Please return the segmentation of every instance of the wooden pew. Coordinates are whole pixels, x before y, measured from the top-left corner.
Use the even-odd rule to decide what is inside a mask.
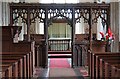
[[[100,75],[99,75],[100,77],[111,77],[111,75],[109,75],[109,71],[111,71],[111,68],[110,69],[108,65],[106,65],[108,63],[110,64],[110,66],[119,66],[120,65],[120,55],[119,56],[111,57],[110,56],[106,56],[107,58],[104,58],[102,57],[102,58],[100,58],[100,65],[98,67],[100,67],[99,71],[100,71]],[[107,58],[109,58],[107,59]],[[96,68],[97,68],[97,67]]]
[[[23,77],[23,71],[22,73],[23,69],[23,66],[24,68],[23,63],[23,59],[21,57],[17,58],[19,57],[15,57],[3,56],[2,59],[2,61],[1,60],[0,62],[2,62],[2,67],[3,66],[8,65],[6,64],[10,64],[14,66],[13,67],[14,71],[12,72],[16,75],[13,75],[13,77]],[[12,64],[16,64],[14,65]]]
[[[30,62],[28,63],[32,64],[27,66],[28,70],[30,73],[25,73],[27,74],[29,74],[27,75],[31,77],[33,74],[33,69],[35,64],[33,63],[35,62],[34,57],[35,56],[34,53],[34,41],[30,42],[26,41],[20,41],[17,43],[13,43],[13,40],[14,36],[18,30],[20,33],[21,27],[15,26],[4,26],[0,28],[1,29],[2,29],[3,34],[1,35],[2,37],[2,41],[1,39],[2,45],[2,52],[25,52],[27,53],[25,54],[30,53],[28,57],[27,58]],[[5,32],[7,33],[4,33]]]
[[[0,69],[0,74],[1,78],[3,78],[7,77],[12,78],[12,66],[3,66],[5,67],[1,66],[0,65],[1,71]]]
[[[11,52],[26,52],[26,55],[29,55],[27,56],[27,60],[31,61],[28,63],[32,64],[27,66],[31,68],[30,73],[28,73],[28,76],[32,76],[33,75],[33,71],[35,67],[35,59],[34,55],[35,57],[34,48],[34,42],[20,41],[18,42],[20,43],[15,43],[14,42],[13,47],[10,51]],[[28,54],[28,53],[29,53],[30,54]]]
[[[97,53],[93,52],[95,53],[90,53],[91,55],[90,54],[91,59],[90,63],[89,67],[90,65],[91,77],[96,77],[97,78],[101,75],[102,78],[103,76],[103,70],[102,72],[103,68],[103,64],[102,66],[103,62],[102,64],[103,61],[102,60],[108,61],[108,63],[110,63],[114,62],[114,64],[116,64],[120,61],[119,60],[120,53],[114,53],[106,52],[100,53],[102,52],[95,52]],[[100,67],[101,69],[98,68]],[[100,75],[99,73],[100,70]],[[100,62],[100,60],[101,60],[101,61]],[[100,63],[100,66],[99,65]]]
[[[104,73],[104,77],[111,78],[109,77],[114,78],[114,77],[119,78],[120,76],[120,60],[119,63],[115,64],[111,63],[109,63],[105,61],[104,64],[105,65],[104,68],[105,69]]]
[[[13,55],[12,56],[8,55],[2,55],[2,59],[0,61],[2,63],[1,66],[4,67],[8,66],[12,66],[13,70],[12,68],[13,71],[11,72],[13,73],[12,77],[17,77],[15,78],[19,77],[23,77],[23,71],[22,73],[23,69],[23,66],[24,68],[23,63],[23,56],[19,56]]]
[[[96,69],[96,74],[92,74],[94,75],[92,76],[96,75],[98,78],[98,74],[100,70],[100,72],[102,77],[103,64],[104,64],[103,61],[104,60],[108,62],[112,62],[110,63],[114,62],[112,63],[118,63],[119,62],[119,58],[120,54],[118,53],[105,53],[107,54],[103,53],[105,54],[96,54],[95,57],[93,57],[92,61],[93,59],[92,64],[93,66],[92,67],[95,71]],[[95,73],[94,70],[93,73]],[[102,69],[99,69],[100,68]]]
[[[12,77],[14,78],[18,78],[18,62],[16,61],[12,62],[14,61],[10,62],[11,61],[5,62],[3,60],[2,65],[3,67],[10,66],[12,66]]]
[[[25,74],[24,74],[24,77],[31,77],[29,75],[31,73],[31,71],[34,71],[32,70],[33,69],[32,66],[31,66],[32,64],[30,63],[31,61],[30,61],[31,57],[29,57],[30,54],[28,53],[27,55],[26,52],[3,52],[2,55],[7,57],[16,57],[17,60],[17,57],[22,57],[23,58],[23,61],[21,60],[22,62],[24,62],[24,72]],[[27,74],[28,73],[28,74]],[[27,75],[26,74],[27,74]]]
[[[35,66],[38,67],[43,67],[46,65],[42,62],[45,62],[45,58],[42,58],[44,57],[43,54],[45,51],[41,51],[46,49],[44,49],[45,42],[44,44],[45,40],[44,38],[46,37],[42,34],[30,34],[31,41],[32,40],[36,41],[35,42],[34,49],[35,54],[34,52],[35,57],[34,55],[35,62]],[[24,34],[24,40],[27,40],[27,36],[28,35]]]
[[[35,67],[35,62],[34,55],[35,57],[34,52],[34,42],[20,41],[18,42],[20,43],[13,43],[12,46],[13,46],[9,52],[18,52],[22,53],[23,52],[27,52],[24,54],[28,55],[27,58],[27,60],[31,61],[28,63],[32,64],[27,66],[30,67],[31,71],[30,69],[30,73],[28,73],[28,76],[32,76],[33,74],[33,70]],[[6,50],[5,52],[7,52]]]

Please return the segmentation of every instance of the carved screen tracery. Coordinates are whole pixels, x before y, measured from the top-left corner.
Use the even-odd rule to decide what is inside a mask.
[[[15,24],[19,22],[19,18],[23,19],[22,20],[22,23],[27,23],[27,17],[28,19],[27,14],[28,11],[25,9],[21,9],[15,8],[14,10],[13,8],[12,14],[13,18],[12,16],[13,22],[14,23],[12,24],[17,25]]]
[[[88,8],[76,8],[75,10],[75,14],[76,26],[75,25],[76,29],[76,34],[88,34],[89,33],[89,29],[88,31],[89,27],[88,25],[89,21],[89,16],[90,16],[89,12],[90,12]]]
[[[101,18],[103,23],[106,23],[104,24],[108,25],[107,18],[107,13],[108,15],[107,10],[108,9],[93,9],[92,12],[93,20],[92,18],[92,23],[97,23],[98,22],[98,18]]]
[[[84,23],[88,23],[89,21],[89,9],[81,8],[79,8],[75,10],[75,15],[76,23],[81,23],[80,17],[81,18],[85,19],[84,20]]]
[[[48,25],[52,23],[53,20],[62,19],[66,20],[69,25],[71,25],[70,22],[70,21],[72,17],[72,10],[68,8],[69,9],[63,8],[58,8],[54,9],[49,9],[48,12],[48,16],[49,22],[48,20]]]
[[[37,9],[31,9],[30,12],[30,21],[31,23],[35,23],[36,19],[36,18],[40,20],[38,21],[44,23],[45,15],[45,10],[39,8]]]
[[[41,8],[34,8],[30,9],[30,34],[41,34],[41,31],[43,31],[39,28],[42,27],[41,24],[44,23],[45,15],[45,10]]]
[[[101,20],[102,26],[106,28],[110,25],[109,10],[110,9],[109,6],[111,5],[102,3],[101,4],[93,3],[87,3],[71,4],[47,4],[31,3],[23,3],[25,4],[17,3],[11,3],[10,6],[12,18],[11,19],[11,23],[9,24],[13,25],[18,22],[19,17],[23,20],[21,21],[27,25],[27,29],[30,30],[31,27],[34,27],[32,26],[31,25],[37,21],[41,23],[47,23],[46,26],[48,26],[53,22],[51,21],[55,20],[59,18],[64,19],[68,22],[68,24],[72,26],[74,23],[72,22],[79,23],[83,22],[88,25],[87,26],[87,27],[91,27],[90,26],[94,28],[93,25],[97,23],[100,18]],[[30,34],[28,30],[27,32],[29,34]],[[73,27],[75,27],[74,25]],[[90,31],[89,29],[88,31]],[[90,32],[89,33],[90,35]]]
[[[106,16],[109,16],[109,4],[91,4],[93,3],[87,4],[32,4],[34,3],[28,4],[12,3],[11,5],[10,3],[11,9],[13,16],[11,19],[12,20],[11,24],[15,23],[17,22],[19,17],[23,18],[22,19],[22,22],[27,24],[28,19],[29,18],[30,19],[30,23],[36,22],[35,21],[35,19],[38,18],[39,20],[39,22],[44,22],[46,10],[44,9],[48,9],[47,10],[48,19],[55,19],[55,17],[59,17],[60,16],[69,20],[73,19],[72,18],[72,14],[73,10],[72,10],[74,7],[75,11],[75,19],[76,23],[80,22],[80,18],[83,18],[84,19],[84,23],[89,23],[90,19],[89,15],[90,16],[92,16],[92,23],[96,23],[98,18],[100,17],[102,20],[102,22],[108,25],[109,25],[108,17]],[[31,15],[28,17],[28,12]],[[92,10],[92,15],[90,15],[90,13]]]
[[[95,26],[93,25],[97,26],[93,28],[97,28],[96,29],[97,40],[101,40],[102,37],[99,32],[103,32],[105,35],[107,31],[107,27],[108,28],[110,24],[109,25],[109,20],[108,15],[109,17],[108,12],[108,8],[106,9],[107,8],[102,8],[96,9],[98,8],[93,8],[92,11],[92,25]]]

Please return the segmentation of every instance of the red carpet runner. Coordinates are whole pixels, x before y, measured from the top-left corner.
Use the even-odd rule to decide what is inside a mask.
[[[49,69],[46,69],[36,68],[34,75],[34,77],[38,78],[42,78],[57,79],[84,79],[85,76],[87,79],[88,75],[87,71],[84,67],[76,68],[71,68],[70,64],[67,58],[50,58],[49,63]]]
[[[49,67],[52,68],[70,68],[70,63],[69,63],[67,58],[51,58],[50,60]]]

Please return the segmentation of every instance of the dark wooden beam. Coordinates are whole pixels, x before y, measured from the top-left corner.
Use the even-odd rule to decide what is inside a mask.
[[[43,53],[44,55],[45,64],[44,62],[45,67],[48,67],[48,10],[49,9],[45,8],[45,17],[44,26],[44,30],[45,38],[44,36],[45,40],[45,45],[44,43],[45,46],[45,50],[44,48],[45,52]]]
[[[84,8],[82,7],[87,8],[93,7],[96,8],[100,7],[107,8],[109,7],[109,3],[103,4],[105,3],[80,3],[74,4],[70,3],[66,4],[56,4],[54,3],[48,4],[34,3],[10,3],[10,6],[13,6],[15,8],[19,8],[17,7],[21,8],[26,7],[33,8],[37,7],[42,8],[48,7],[49,8],[70,8],[74,7],[75,8],[79,8],[81,7]],[[21,5],[22,5],[22,6],[21,7]]]
[[[75,22],[76,24],[75,19],[75,10],[73,6],[72,11],[72,26],[71,24],[72,28],[72,62],[71,63],[73,64],[71,64],[73,68],[75,64],[74,62],[75,58],[74,52],[75,54]]]
[[[30,12],[28,7],[27,19],[27,40],[30,41],[30,23],[31,25],[30,20]]]

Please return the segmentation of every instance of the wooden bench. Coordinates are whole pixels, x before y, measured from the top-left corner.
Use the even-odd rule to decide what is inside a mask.
[[[5,62],[6,60],[12,60],[13,61],[13,60],[16,60],[22,57],[23,59],[19,60],[25,63],[24,63],[18,66],[24,65],[24,67],[23,67],[23,72],[22,71],[20,73],[24,73],[24,75],[21,75],[22,77],[30,77],[33,76],[31,74],[33,70],[33,68],[31,63],[31,61],[30,61],[31,57],[29,56],[30,55],[30,53],[25,53],[25,52],[4,52],[1,54],[2,55],[2,60],[4,59]],[[14,59],[13,58],[14,58]],[[13,60],[12,59],[13,59]],[[3,61],[2,61],[3,62]],[[20,67],[19,68],[20,68]]]
[[[30,60],[31,59],[30,54],[31,53],[21,52],[11,52],[13,53],[9,52],[11,53],[7,52],[3,52],[3,55],[7,55],[8,57],[12,55],[12,57],[21,57],[21,55],[24,59],[23,63],[24,62],[25,62],[24,65],[25,63],[24,67],[26,71],[27,76],[30,76],[30,72],[31,74],[33,70],[32,64]],[[26,68],[27,68],[27,69],[26,70]]]
[[[101,73],[101,74],[104,74],[104,77],[110,78],[110,77],[113,78],[116,77],[119,78],[120,77],[120,60],[118,60],[118,63],[116,62],[116,63],[111,63],[111,62],[108,63],[108,62],[104,61],[105,64],[104,64],[104,73]],[[117,64],[116,64],[117,63]]]
[[[4,62],[4,59],[1,66],[4,67],[8,66],[12,66],[12,75],[13,79],[14,77],[18,78],[18,62],[16,61],[11,61],[13,62],[7,61],[9,62]]]
[[[100,58],[100,64],[98,65],[98,67],[96,67],[96,71],[98,70],[98,73],[100,73],[100,74],[98,74],[98,77],[100,76],[100,77],[111,77],[111,75],[109,75],[110,72],[109,71],[111,71],[111,69],[110,70],[108,66],[107,63],[109,63],[110,64],[110,66],[112,65],[112,66],[119,66],[120,65],[120,55],[119,56],[111,57],[110,56],[106,56],[107,58],[104,58],[102,57],[102,58]],[[97,72],[96,72],[97,75]],[[109,58],[107,59],[107,58]],[[100,68],[100,69],[99,68]]]
[[[96,62],[96,66],[95,64],[96,68],[94,68],[94,71],[96,71],[96,75],[98,75],[95,77],[105,77],[105,72],[104,72],[107,68],[105,70],[105,64],[106,62],[109,63],[109,64],[114,66],[119,65],[120,61],[119,58],[120,60],[119,56],[109,57],[111,56],[101,57],[100,59],[98,55],[99,60],[97,61]],[[100,73],[100,74],[99,75],[99,73]],[[110,76],[109,75],[109,77],[110,77]]]
[[[19,56],[17,57],[16,55],[12,56],[8,55],[2,55],[2,59],[0,61],[2,63],[1,66],[3,67],[8,66],[12,66],[13,70],[12,68],[13,71],[11,72],[13,73],[12,77],[21,77],[25,76],[26,72],[25,73],[24,75],[23,72],[23,67],[27,68],[24,66],[22,66],[26,64],[24,63],[23,62],[23,56]]]
[[[28,73],[28,76],[32,76],[33,75],[34,63],[36,61],[34,60],[34,51],[31,50],[32,47],[31,47],[31,43],[29,42],[29,43],[28,42],[19,42],[18,44],[12,44],[12,48],[10,49],[10,51],[7,50],[5,51],[5,50],[3,51],[5,53],[5,52],[9,52],[10,53],[10,52],[19,52],[20,53],[19,56],[22,52],[27,52],[23,54],[28,55],[26,57],[27,58],[27,61],[26,62],[28,61],[28,63],[30,63],[31,65],[27,64],[28,66],[27,68],[31,68],[29,69],[30,70],[30,73]],[[17,53],[15,53],[16,55]],[[12,53],[13,54],[13,53]],[[30,70],[31,69],[31,70]]]
[[[14,39],[16,34],[18,34],[19,36],[20,32],[20,31],[22,27],[16,26],[5,26],[0,28],[2,30],[2,34],[0,34],[0,35],[2,38],[0,41],[1,43],[2,41],[2,54],[0,55],[3,55],[3,52],[10,55],[10,53],[16,57],[22,57],[23,59],[23,60],[21,58],[21,61],[23,61],[25,69],[22,70],[27,70],[23,73],[26,73],[22,76],[25,77],[32,77],[33,75],[33,70],[35,65],[34,62],[35,62],[34,57],[35,59],[34,55],[35,57],[34,52],[34,41],[30,42],[32,41],[29,42],[27,41],[20,41],[17,43],[13,43],[13,39]],[[23,54],[22,52],[27,52]],[[14,53],[15,52],[17,53]],[[21,54],[18,54],[19,53]],[[8,57],[9,59],[9,56]]]
[[[91,78],[92,77],[97,77],[95,78],[102,77],[106,77],[105,72],[104,74],[105,68],[104,70],[105,64],[104,62],[111,63],[109,64],[116,65],[117,63],[117,66],[119,62],[120,64],[119,58],[120,60],[119,56],[120,58],[120,53],[116,53],[106,52],[95,52],[93,53],[89,53],[90,55],[89,54],[90,58],[90,62],[89,66],[90,70],[89,69],[90,73]]]
[[[0,65],[1,71],[0,69],[0,74],[1,78],[9,77],[10,79],[12,76],[12,66],[3,66],[5,67],[1,66]]]
[[[41,62],[46,62],[44,61],[45,59],[44,60],[45,56],[44,58],[43,53],[45,54],[45,41],[44,36],[45,38],[44,34],[30,34],[30,39],[35,41],[34,51],[35,53],[34,52],[35,56],[35,66],[38,67],[44,67],[45,64]],[[27,36],[28,35],[24,34],[24,40],[27,40]],[[43,52],[43,50],[44,50],[44,51]]]
[[[3,54],[2,58],[2,62],[1,60],[3,66],[5,64],[6,65],[8,63],[12,64],[17,62],[17,67],[15,68],[17,68],[15,72],[15,73],[19,73],[17,75],[20,77],[27,76],[25,75],[26,73],[26,69],[24,72],[25,74],[23,74],[23,67],[25,70],[26,68],[27,67],[23,65],[27,64],[23,62],[23,57],[11,56],[4,56]]]

